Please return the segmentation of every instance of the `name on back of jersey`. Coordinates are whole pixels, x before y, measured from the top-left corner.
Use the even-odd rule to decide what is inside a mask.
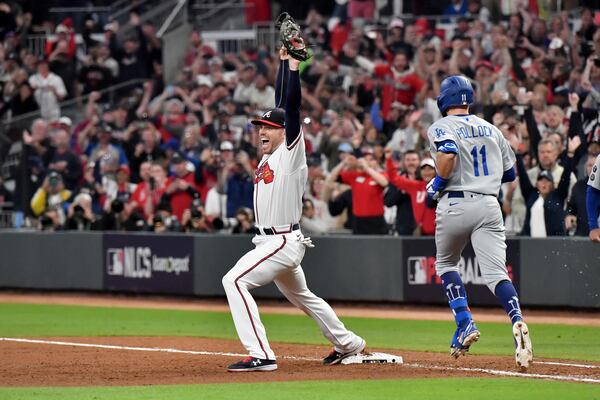
[[[458,127],[455,131],[456,135],[461,139],[469,139],[483,137],[489,137],[493,136],[493,132],[491,127],[483,125],[472,125],[469,127]]]

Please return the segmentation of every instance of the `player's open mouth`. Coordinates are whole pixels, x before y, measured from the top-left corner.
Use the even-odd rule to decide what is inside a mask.
[[[261,138],[261,143],[263,147],[267,146],[269,142],[269,139],[265,138]]]

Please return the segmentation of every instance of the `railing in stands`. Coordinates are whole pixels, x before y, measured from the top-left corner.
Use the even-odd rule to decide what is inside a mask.
[[[176,5],[167,17],[160,28],[158,30],[156,34],[157,38],[162,38],[164,34],[168,31],[172,24],[176,21],[180,23],[183,21],[181,20],[187,18],[186,10],[183,9],[187,2],[187,0],[178,0]],[[180,15],[180,11],[184,11],[181,13]]]
[[[29,130],[34,120],[41,118],[40,112],[36,111],[0,121],[0,173],[4,179],[8,179],[13,175],[14,165],[20,158],[20,149],[14,146],[21,140],[22,134],[25,129]],[[61,116],[68,116],[73,121],[74,125],[80,122],[83,118],[85,105],[90,94],[82,96],[65,101],[60,103]],[[142,85],[145,80],[141,79],[136,79],[118,84],[99,91],[102,94],[108,94],[109,104],[114,104],[114,99],[118,97],[120,91]]]
[[[156,27],[161,27],[169,16],[171,12],[178,4],[180,0],[166,0],[159,3],[140,15],[140,23],[150,22]],[[125,36],[135,28],[133,26],[127,23],[127,24],[121,26],[118,32],[118,36],[121,37]]]
[[[113,11],[108,17],[108,21],[118,21],[121,23],[127,22],[127,17],[129,12],[135,9],[139,9],[146,6],[147,3],[149,3],[149,0],[132,1],[128,0],[121,0],[111,5]]]
[[[1,211],[0,212],[0,229],[13,228],[14,226],[14,218],[15,214],[14,211],[10,210],[3,210]]]
[[[113,103],[120,90],[127,88],[131,88],[142,85],[145,81],[144,79],[134,79],[114,85],[98,91],[101,95],[108,94],[109,98],[108,103]],[[0,131],[5,132],[11,125],[16,124],[21,125],[23,121],[32,121],[37,118],[41,117],[40,111],[36,111],[34,112],[26,113],[13,118],[10,117],[6,120],[0,122]],[[86,102],[89,97],[89,93],[84,95],[64,101],[59,104],[62,115],[64,110],[71,110],[76,107],[80,109],[84,107]],[[74,110],[76,112],[82,110]]]

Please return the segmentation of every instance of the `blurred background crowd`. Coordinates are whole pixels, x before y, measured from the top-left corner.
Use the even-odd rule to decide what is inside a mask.
[[[436,204],[428,202],[424,186],[436,175],[426,134],[431,123],[441,117],[435,102],[441,80],[452,73],[468,76],[476,91],[476,101],[471,111],[498,126],[518,156],[518,181],[503,185],[499,198],[508,234],[538,237],[588,234],[585,207],[585,183],[600,149],[600,1],[498,0],[382,1],[378,0],[244,1],[243,29],[270,22],[279,11],[287,11],[299,21],[313,57],[301,65],[303,92],[302,117],[309,167],[301,224],[305,234],[347,232],[362,234],[434,235]],[[159,25],[146,16],[160,3],[140,0],[121,1],[124,11],[121,20],[102,17],[84,7],[111,5],[108,1],[64,2],[70,6],[81,5],[78,11],[48,12],[61,2],[0,1],[0,123],[1,159],[0,204],[11,217],[5,226],[46,230],[123,230],[248,233],[255,229],[252,210],[254,170],[260,158],[257,133],[248,120],[274,106],[274,81],[279,63],[277,49],[251,42],[230,51],[205,38],[205,26],[195,25],[182,43],[175,74],[167,80],[164,36]],[[42,47],[33,48],[31,38],[42,33],[45,39]],[[74,104],[78,112],[67,115]]]

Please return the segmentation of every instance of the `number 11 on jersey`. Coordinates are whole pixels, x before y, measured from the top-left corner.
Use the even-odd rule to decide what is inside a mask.
[[[480,176],[478,155],[477,146],[474,146],[471,152],[472,157],[473,159],[474,173],[476,177]],[[479,155],[481,155],[481,159],[483,167],[483,170],[484,176],[488,176],[488,170],[486,156],[486,152],[485,145],[483,145],[479,151]]]

